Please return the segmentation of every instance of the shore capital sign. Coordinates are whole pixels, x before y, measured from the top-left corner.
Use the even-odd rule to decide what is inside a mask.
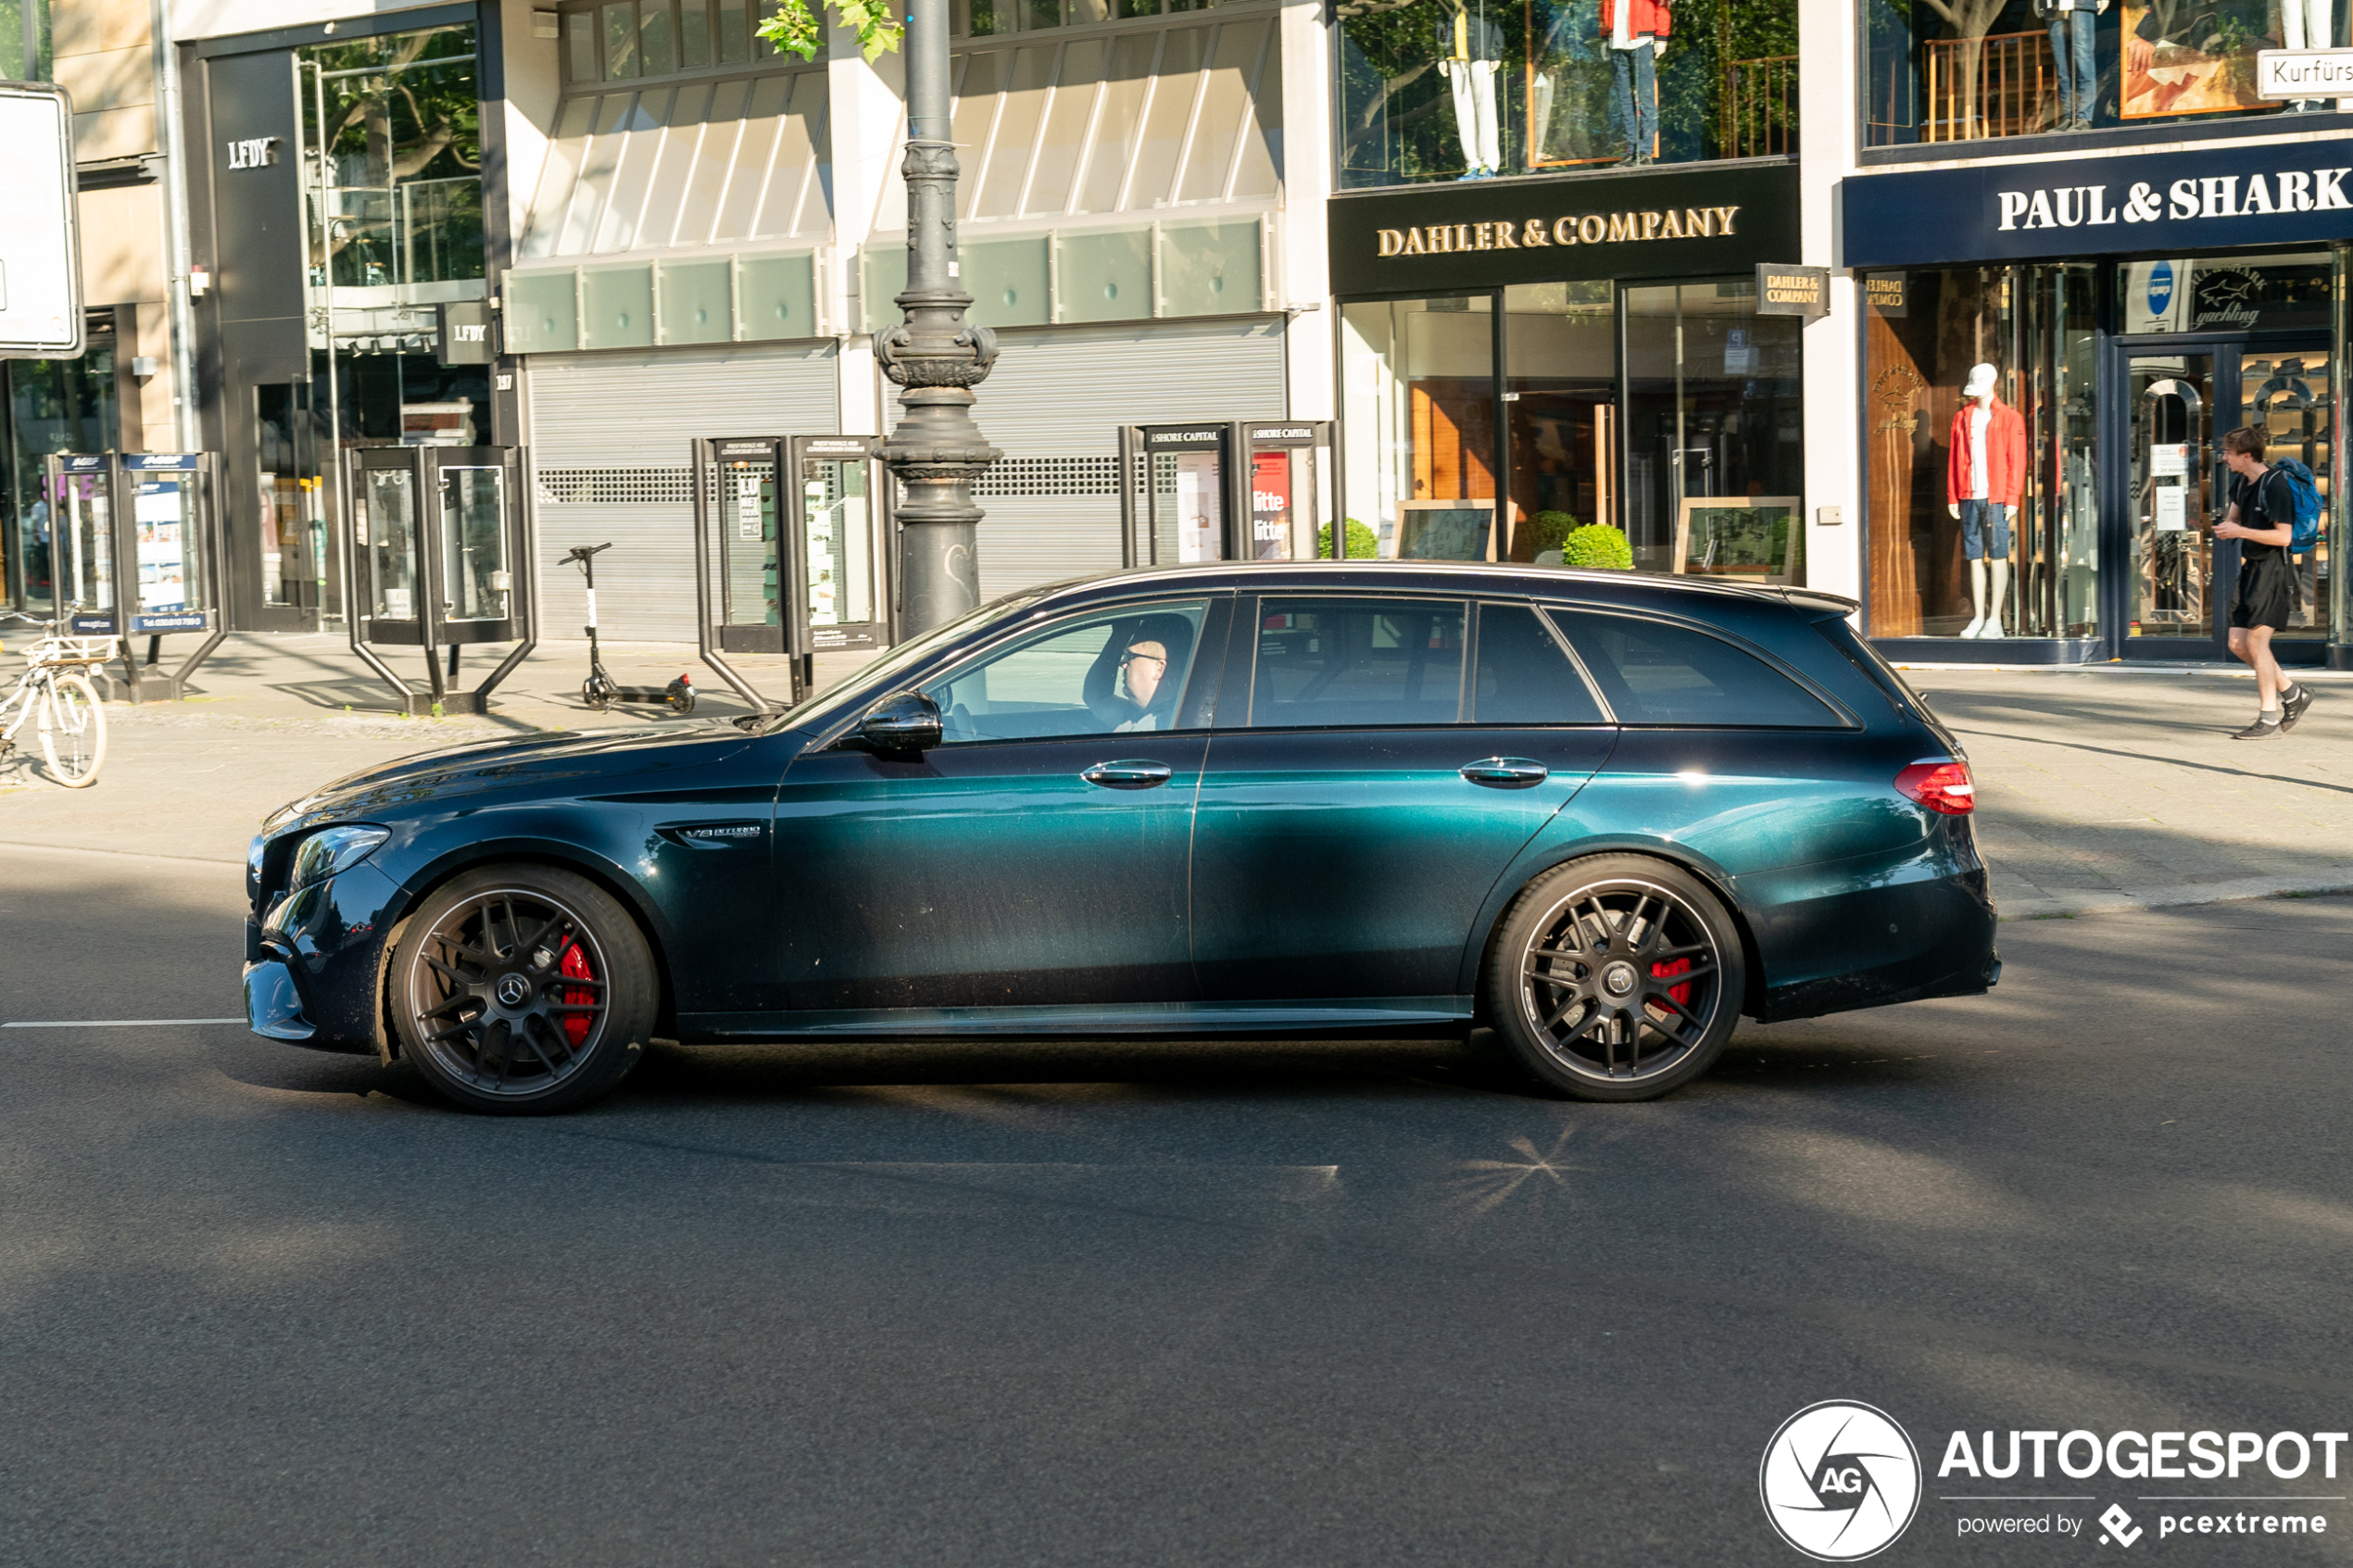
[[[1766,263],[1758,263],[1755,270],[1756,314],[1797,316],[1808,321],[1825,317],[1830,313],[1829,292],[1830,280],[1828,268]]]

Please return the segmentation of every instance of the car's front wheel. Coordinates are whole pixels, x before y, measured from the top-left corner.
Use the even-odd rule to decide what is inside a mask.
[[[633,919],[606,891],[575,873],[535,864],[469,871],[434,890],[406,923],[390,968],[391,1005],[403,1052],[439,1092],[467,1109],[496,1113],[544,1113],[573,1109],[608,1093],[642,1058],[657,1014],[658,981],[649,947]]]
[[[1729,910],[1701,880],[1667,862],[1633,855],[1604,855],[1563,864],[1527,887],[1505,914],[1490,959],[1487,997],[1494,1026],[1522,1064],[1545,1085],[1579,1099],[1627,1101],[1655,1098],[1697,1077],[1714,1063],[1736,1025],[1745,983],[1743,947]]]

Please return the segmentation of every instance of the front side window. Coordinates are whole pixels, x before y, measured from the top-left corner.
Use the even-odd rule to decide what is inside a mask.
[[[1466,608],[1462,601],[1302,597],[1268,597],[1260,601],[1255,666],[1249,721],[1252,728],[1453,724],[1460,717]]]
[[[1341,0],[1340,18],[1340,186],[1358,188],[1614,166],[1794,154],[1798,102],[1797,8],[1793,0],[1724,0],[1705,8],[1654,0]]]
[[[1764,661],[1724,640],[1694,629],[1626,616],[1555,609],[1549,612],[1593,676],[1619,722],[1626,725],[1765,728],[1839,728],[1842,719],[1823,702]]]
[[[1208,600],[1193,599],[1101,611],[1053,624],[967,665],[925,688],[941,709],[945,744],[1155,732],[1176,728],[1179,701],[1193,666]]]

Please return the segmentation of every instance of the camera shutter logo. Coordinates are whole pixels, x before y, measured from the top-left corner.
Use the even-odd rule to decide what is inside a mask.
[[[1917,1450],[1900,1425],[1876,1407],[1847,1401],[1825,1401],[1804,1409],[1785,1422],[1768,1444],[1760,1469],[1760,1495],[1768,1519],[1785,1541],[1805,1555],[1824,1562],[1854,1562],[1872,1556],[1900,1537],[1916,1513],[1921,1496],[1921,1466]]]

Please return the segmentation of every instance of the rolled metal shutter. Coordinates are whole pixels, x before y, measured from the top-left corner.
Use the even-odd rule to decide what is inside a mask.
[[[976,536],[982,596],[991,600],[1038,583],[1120,569],[1116,433],[1120,424],[1283,418],[1288,410],[1281,319],[1256,317],[1227,320],[1001,332],[1000,359],[978,393],[975,417],[989,443],[1006,454],[975,489],[986,514]],[[894,392],[886,411],[894,424],[901,413]]]
[[[838,392],[833,344],[532,358],[526,371],[538,519],[542,635],[577,637],[585,620],[581,574],[555,563],[572,546],[612,541],[614,548],[598,557],[600,635],[617,640],[692,641],[696,635],[689,443],[698,436],[823,434],[838,430]]]

